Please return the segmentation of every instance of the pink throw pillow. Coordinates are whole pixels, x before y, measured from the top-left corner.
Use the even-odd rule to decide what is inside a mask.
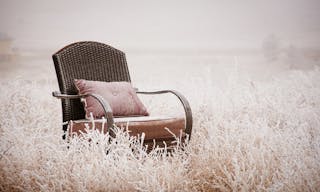
[[[80,79],[75,79],[74,81],[75,85],[78,90],[79,94],[85,94],[92,93],[97,94],[101,96],[109,103],[112,110],[114,116],[145,116],[149,115],[145,107],[139,99],[132,85],[128,82],[112,82],[92,81]],[[89,96],[84,99],[84,106],[86,113],[86,118],[90,118],[90,112],[92,112],[94,118],[100,118],[104,116],[104,112],[103,108],[99,102],[94,98]]]

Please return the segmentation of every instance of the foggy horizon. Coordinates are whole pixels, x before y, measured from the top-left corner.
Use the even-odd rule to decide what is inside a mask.
[[[223,50],[260,49],[263,44],[270,36],[274,36],[282,47],[309,48],[320,49],[319,1],[313,0],[301,1],[297,0],[291,1],[287,0],[279,1],[254,1],[250,0],[244,1],[199,1],[195,2],[187,1],[163,1],[159,2],[143,1],[97,1],[93,2],[79,1],[17,1],[1,0],[0,17],[1,33],[6,34],[13,39],[13,47],[22,50],[35,50],[58,49],[67,44],[77,41],[90,40],[104,42],[123,49],[158,50],[174,49],[183,50]]]

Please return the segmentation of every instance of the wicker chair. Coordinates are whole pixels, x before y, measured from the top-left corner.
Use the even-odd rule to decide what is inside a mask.
[[[91,96],[99,101],[105,112],[105,117],[107,121],[107,128],[109,129],[116,125],[123,125],[128,118],[122,122],[113,116],[112,111],[109,104],[98,95],[93,94],[87,95],[79,95],[74,84],[74,79],[84,79],[88,80],[112,82],[115,81],[124,81],[131,82],[125,55],[123,52],[103,43],[88,41],[81,42],[77,42],[64,47],[52,56],[58,81],[60,92],[53,92],[53,96],[60,99],[62,103],[63,123],[63,130],[67,133],[68,126],[70,126],[70,122],[77,123],[83,127],[83,122],[88,122],[85,118],[85,113],[83,105],[79,99]],[[156,94],[171,93],[178,97],[184,108],[185,112],[183,136],[184,138],[187,133],[189,140],[191,136],[192,124],[192,113],[188,102],[182,94],[172,90],[166,90],[150,92],[140,91],[136,90],[136,94]],[[158,138],[150,133],[151,137],[144,141],[147,143],[155,142],[160,144],[164,141],[168,143],[174,139],[174,137],[168,138]],[[164,120],[159,119],[150,123],[156,124],[154,130],[159,129],[162,121],[166,122],[162,126],[174,125],[172,119]],[[132,128],[136,134],[144,131],[139,129],[139,127],[143,127],[143,121],[137,121],[137,122],[129,120],[133,124]]]

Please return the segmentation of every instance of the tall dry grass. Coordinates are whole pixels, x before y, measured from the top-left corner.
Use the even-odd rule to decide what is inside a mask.
[[[117,131],[117,139],[110,144],[108,136],[91,130],[85,138],[74,138],[68,143],[62,140],[60,103],[49,95],[53,86],[50,82],[40,83],[23,80],[1,81],[0,136],[0,191],[7,191],[316,191],[320,189],[320,70],[318,68],[308,71],[290,71],[282,74],[270,81],[260,82],[247,81],[243,84],[237,84],[236,74],[232,74],[223,88],[213,85],[209,75],[199,78],[191,78],[187,85],[180,84],[180,89],[190,100],[194,115],[194,126],[191,142],[182,150],[177,148],[175,152],[169,155],[159,149],[147,154],[141,145],[142,139],[132,139],[125,130]],[[146,105],[151,104],[151,110],[162,112],[167,106],[164,100],[156,101],[145,99]],[[86,138],[90,138],[93,142],[88,142]]]

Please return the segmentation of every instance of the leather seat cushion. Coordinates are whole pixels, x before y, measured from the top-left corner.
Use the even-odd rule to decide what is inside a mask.
[[[126,128],[128,125],[129,134],[132,136],[136,136],[145,133],[145,142],[152,141],[154,138],[156,141],[167,140],[173,140],[174,138],[173,134],[177,137],[184,137],[185,135],[184,131],[185,127],[185,119],[180,117],[160,117],[142,116],[137,117],[114,118],[114,123],[115,121],[116,126]],[[80,134],[80,131],[85,132],[85,124],[91,124],[90,120],[76,120],[69,123],[70,128],[68,133],[73,133]],[[95,128],[101,131],[102,129],[102,119],[97,119],[99,120],[94,120]],[[104,132],[106,133],[106,128],[104,128]],[[167,127],[170,131],[166,130]]]

